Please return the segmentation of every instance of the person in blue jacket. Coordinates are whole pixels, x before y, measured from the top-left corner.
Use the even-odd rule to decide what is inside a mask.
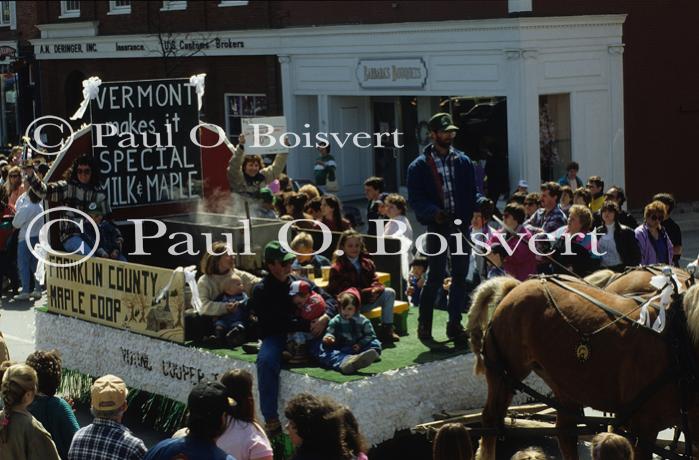
[[[463,236],[469,238],[468,227],[480,193],[476,187],[474,167],[469,157],[452,146],[457,128],[453,123],[452,118],[448,113],[437,113],[428,122],[432,141],[410,165],[407,172],[408,200],[419,222],[427,226],[428,233],[439,234],[448,241],[448,250],[440,252],[441,238],[431,234],[426,237],[425,249],[419,248],[429,255],[427,279],[420,298],[418,336],[423,342],[432,340],[433,307],[437,293],[446,275],[447,263],[450,258],[452,282],[448,304],[449,320],[447,324],[447,336],[452,340],[462,342],[468,337],[461,323],[462,315],[467,303],[466,280],[469,264],[469,247],[466,242],[457,240]]]

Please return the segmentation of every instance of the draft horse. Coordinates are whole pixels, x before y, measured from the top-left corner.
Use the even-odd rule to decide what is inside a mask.
[[[655,292],[655,288],[650,285],[651,277],[662,274],[663,269],[667,265],[651,265],[649,266],[641,266],[631,267],[622,273],[617,273],[607,269],[597,271],[584,278],[585,281],[609,292],[624,295],[637,295],[641,297],[645,297]],[[685,270],[675,267],[671,267],[674,275],[680,280],[679,292],[683,292],[688,281],[692,276]]]
[[[577,436],[575,432],[584,407],[591,407],[604,412],[627,415],[619,428],[636,435],[636,459],[649,459],[658,432],[668,427],[688,425],[691,433],[699,435],[699,400],[695,392],[681,392],[688,387],[675,378],[676,356],[680,354],[667,339],[679,334],[668,326],[661,334],[634,322],[639,316],[637,301],[579,282],[566,281],[556,277],[531,278],[523,283],[507,276],[485,281],[476,289],[468,316],[471,346],[476,358],[475,373],[485,375],[488,387],[488,397],[482,413],[483,427],[502,429],[504,417],[518,383],[534,372],[550,387],[557,403],[557,422],[559,447],[564,459],[577,459]],[[683,294],[676,296],[668,315],[675,311],[681,320],[688,356],[696,362],[699,345],[699,286],[693,286]],[[480,459],[495,460],[496,435],[488,434],[481,438],[479,452]],[[688,416],[682,417],[680,408],[689,407]],[[488,310],[495,307],[491,322]],[[651,308],[651,322],[657,313]]]

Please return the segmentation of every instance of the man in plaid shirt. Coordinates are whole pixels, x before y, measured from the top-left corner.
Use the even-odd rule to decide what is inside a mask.
[[[418,338],[429,347],[435,344],[432,335],[433,308],[438,291],[447,275],[448,264],[452,281],[448,304],[449,319],[446,330],[447,336],[454,341],[465,343],[468,336],[461,323],[462,315],[467,305],[466,279],[469,265],[468,247],[460,239],[469,236],[468,227],[480,195],[476,185],[474,166],[468,156],[451,146],[458,128],[454,123],[450,114],[437,112],[430,120],[428,124],[433,142],[408,166],[407,177],[408,200],[419,222],[427,226],[426,249],[420,248],[425,254],[429,254],[427,278],[421,294],[418,323]],[[447,241],[448,251],[441,247],[443,239]]]
[[[560,207],[559,204],[561,193],[560,185],[552,181],[541,185],[541,207],[523,224],[527,229],[533,233],[545,232],[546,233],[552,233],[567,224],[567,217]]]
[[[127,408],[127,388],[122,379],[113,375],[105,375],[94,382],[91,391],[91,400],[92,412],[95,417],[92,424],[79,430],[75,435],[68,453],[68,460],[143,460],[147,450],[142,440],[134,436],[121,422]]]
[[[111,209],[106,191],[100,184],[100,173],[98,165],[90,154],[81,155],[73,164],[68,179],[49,183],[44,183],[35,175],[33,167],[27,167],[25,171],[30,188],[40,197],[45,200],[82,211],[87,214],[98,208],[102,209],[105,216],[111,214]],[[63,216],[64,220],[59,221],[60,239],[64,250],[85,255],[91,250],[90,242],[83,238],[85,227],[90,223],[84,222],[82,231],[77,224],[84,219],[80,215],[68,210]]]

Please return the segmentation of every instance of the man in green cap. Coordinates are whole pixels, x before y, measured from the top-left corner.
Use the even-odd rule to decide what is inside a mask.
[[[447,336],[454,341],[465,342],[467,335],[461,323],[462,314],[467,304],[466,279],[469,265],[468,246],[461,240],[460,232],[469,237],[468,226],[480,195],[476,188],[475,171],[471,160],[462,152],[451,146],[458,128],[453,122],[451,115],[447,113],[437,113],[428,121],[432,142],[408,167],[407,176],[408,200],[419,222],[427,226],[426,248],[417,248],[429,255],[427,277],[420,299],[418,329],[418,338],[428,345],[433,342],[432,333],[433,308],[438,291],[447,275],[447,262],[450,257],[452,284],[450,289],[448,305],[449,319],[446,330]],[[441,251],[441,235],[448,243],[448,251]]]
[[[257,359],[258,386],[260,398],[260,408],[266,422],[266,430],[271,438],[282,431],[278,416],[279,381],[282,360],[282,353],[286,347],[288,333],[299,331],[310,332],[317,338],[308,343],[309,353],[317,359],[321,353],[320,342],[330,318],[338,312],[336,300],[313,283],[303,278],[291,274],[291,267],[296,255],[285,250],[278,240],[268,242],[264,249],[264,260],[268,273],[253,289],[248,305],[258,318],[258,330],[262,343]],[[312,290],[322,295],[326,303],[326,314],[310,323],[296,316],[296,307],[289,293],[291,283],[302,278],[311,285]]]

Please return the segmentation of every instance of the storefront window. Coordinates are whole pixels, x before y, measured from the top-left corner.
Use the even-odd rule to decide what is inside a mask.
[[[19,139],[17,116],[17,74],[9,72],[6,64],[0,67],[0,123],[0,138],[3,146],[9,143],[17,143]]]
[[[474,162],[476,166],[477,184],[480,191],[495,199],[509,192],[507,133],[507,119],[506,98],[497,96],[489,97],[448,96],[438,97],[425,97],[404,96],[396,98],[378,97],[372,99],[372,110],[375,132],[391,131],[396,128],[400,133],[400,148],[390,145],[374,149],[374,175],[384,176],[387,190],[397,190],[406,184],[407,167],[431,141],[427,122],[435,112],[445,112],[451,114],[455,124],[460,128],[454,141],[454,147],[465,152]]]
[[[229,138],[236,140],[241,131],[241,118],[261,117],[267,115],[267,96],[263,94],[225,94],[225,101],[226,125],[226,132]]]
[[[10,1],[0,1],[0,26],[7,26],[11,25],[11,16]]]
[[[448,103],[442,102],[441,107],[451,114],[455,124],[459,129],[454,140],[454,146],[458,149],[464,151],[473,162],[476,170],[476,183],[479,190],[494,201],[509,193],[508,159],[507,120],[506,98],[499,96],[491,97],[450,97]]]
[[[566,173],[566,166],[571,160],[570,98],[570,94],[557,94],[553,95],[541,95],[539,99],[540,143],[541,177],[543,181],[556,180]]]

